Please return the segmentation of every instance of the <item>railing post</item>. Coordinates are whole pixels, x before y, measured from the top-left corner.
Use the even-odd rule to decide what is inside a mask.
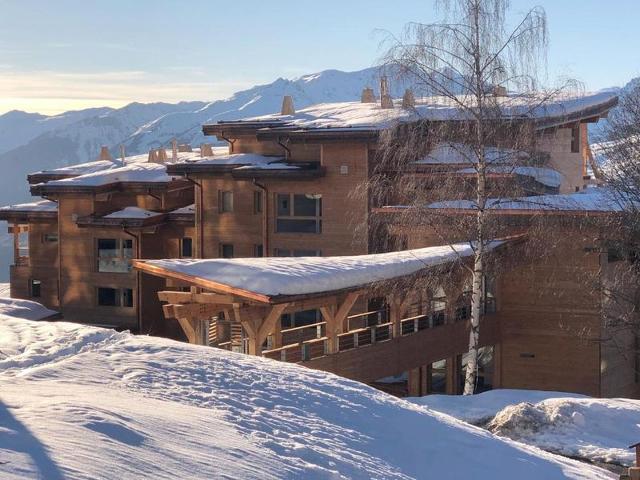
[[[354,345],[354,348],[357,348],[359,343],[358,341],[359,337],[358,333],[354,333],[353,335],[354,339],[353,341]]]
[[[286,362],[286,350],[281,350],[280,353],[280,359],[281,361]]]
[[[302,343],[301,345],[302,349],[301,351],[302,361],[306,361],[309,360],[309,345],[307,344]]]
[[[373,345],[376,341],[376,331],[377,327],[372,325],[370,333],[371,337],[371,342]]]
[[[413,320],[414,326],[414,333],[419,331],[419,319],[417,318]]]

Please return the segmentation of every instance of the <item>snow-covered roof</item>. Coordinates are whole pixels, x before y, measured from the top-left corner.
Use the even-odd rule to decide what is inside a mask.
[[[33,173],[32,175],[50,175],[71,176],[75,176],[92,173],[113,168],[120,166],[120,163],[107,160],[100,160],[73,165],[52,169],[47,169]]]
[[[505,166],[493,165],[487,168],[487,173],[506,174],[512,174],[530,177],[541,184],[551,187],[560,187],[563,181],[563,175],[554,169],[548,168],[525,166],[518,166],[514,167],[510,166]],[[477,172],[475,168],[464,168],[456,171],[457,173],[468,174],[476,174]]]
[[[470,113],[459,108],[459,103],[472,104],[473,98],[469,96],[458,96],[456,100],[440,96],[420,98],[413,110],[399,108],[400,100],[395,100],[396,108],[384,109],[377,103],[346,102],[318,104],[298,111],[292,115],[273,114],[245,119],[246,122],[281,122],[283,126],[309,129],[326,128],[353,128],[376,129],[386,128],[396,123],[421,119],[434,121],[465,120],[471,119]],[[615,103],[617,96],[609,90],[595,93],[574,94],[568,93],[547,102],[541,106],[531,106],[543,101],[543,95],[515,95],[495,98],[505,117],[520,117],[538,119],[545,119],[568,116],[599,106],[605,108],[611,103]]]
[[[170,212],[172,214],[182,215],[185,214],[194,214],[195,212],[195,204],[192,204],[187,206],[176,209]]]
[[[104,216],[103,218],[112,219],[143,219],[163,215],[161,212],[157,212],[151,211],[137,207],[130,206],[123,209]]]
[[[494,198],[487,201],[487,208],[494,210],[523,211],[545,211],[550,212],[554,211],[571,212],[620,212],[624,210],[623,204],[617,200],[609,189],[594,187],[583,191],[575,193],[558,195],[546,195],[523,197],[511,199],[500,199]],[[433,209],[462,210],[476,210],[476,202],[471,200],[452,200],[432,203],[427,207]]]
[[[433,247],[396,252],[353,256],[319,257],[282,257],[219,259],[190,259],[139,260],[134,262],[134,266],[150,273],[171,276],[172,273],[193,278],[195,283],[203,281],[203,286],[208,283],[227,286],[240,292],[249,292],[266,297],[315,294],[359,287],[414,274],[424,269],[452,262],[473,254],[473,247],[468,243]],[[501,242],[492,242],[491,247],[497,246]]]
[[[168,183],[181,177],[167,175],[166,165],[153,163],[133,163],[122,167],[114,168],[100,171],[75,177],[46,182],[45,186],[54,188],[63,187],[96,187],[118,183]]]
[[[0,207],[0,212],[57,212],[58,208],[58,203],[48,200],[41,200],[39,201],[33,202],[6,206]]]

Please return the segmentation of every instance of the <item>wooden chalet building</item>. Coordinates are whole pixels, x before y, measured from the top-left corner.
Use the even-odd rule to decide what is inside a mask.
[[[374,260],[388,253],[368,226],[371,215],[386,215],[390,234],[400,239],[393,249],[439,248],[424,228],[407,231],[393,211],[374,203],[363,188],[375,167],[381,132],[393,124],[419,120],[450,122],[455,109],[436,97],[410,107],[385,108],[363,95],[363,101],[313,106],[296,112],[290,99],[285,99],[281,114],[205,125],[202,130],[227,146],[189,151],[189,146],[116,161],[106,158],[84,165],[30,175],[31,191],[46,201],[1,208],[0,215],[15,235],[16,255],[11,271],[12,296],[35,299],[61,311],[65,319],[131,329],[303,364],[331,371],[401,394],[458,393],[467,340],[468,296],[452,262],[447,263],[447,281],[430,291],[381,292],[379,278],[341,283],[346,272],[331,267],[333,255]],[[518,303],[543,278],[518,274],[519,264],[486,285],[481,388],[500,387],[555,389],[607,396],[637,394],[627,364],[617,379],[599,366],[604,354],[594,340],[601,337],[599,303],[591,303],[574,316],[572,302]],[[500,181],[519,183],[528,195],[566,195],[584,190],[595,181],[588,174],[590,158],[586,125],[604,116],[618,102],[615,96],[605,93],[564,98],[527,119],[541,154],[547,157],[545,168],[495,169],[491,175]],[[336,286],[322,276],[322,288],[286,296],[265,287],[273,270],[296,279],[296,264],[334,271]],[[439,175],[468,176],[470,166],[446,145],[436,145],[413,173],[429,178]],[[574,244],[560,261],[567,262],[574,251],[579,267],[591,274],[601,256],[584,256],[585,248],[602,249],[587,238]],[[591,349],[580,349],[586,337],[561,332],[553,322],[571,317],[578,324],[588,317],[592,328]],[[509,239],[494,254],[507,256],[526,240],[511,238],[527,231],[519,226],[503,233]],[[401,284],[414,275],[443,275],[442,266],[391,276]],[[584,367],[576,377],[561,368],[566,358]],[[249,267],[241,281],[224,275],[242,265]],[[561,282],[556,285],[565,299],[575,287]],[[29,237],[28,256],[20,237]]]

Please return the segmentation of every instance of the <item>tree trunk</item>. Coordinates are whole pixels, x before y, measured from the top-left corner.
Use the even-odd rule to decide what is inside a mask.
[[[479,332],[481,311],[483,267],[482,262],[482,246],[479,246],[474,259],[474,266],[472,288],[471,325],[469,341],[468,358],[465,374],[465,382],[463,395],[473,395],[475,388],[478,364]]]

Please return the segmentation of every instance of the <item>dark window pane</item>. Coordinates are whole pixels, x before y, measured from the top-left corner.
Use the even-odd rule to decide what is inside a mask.
[[[263,196],[261,191],[254,191],[254,213],[261,213],[263,210],[262,200]]]
[[[274,251],[274,256],[279,257],[288,257],[292,256],[291,254],[291,250],[287,249],[283,249],[277,248]]]
[[[277,216],[290,216],[290,198],[289,194],[277,194]]]
[[[124,258],[133,258],[133,240],[131,239],[127,239],[123,240],[123,250],[122,254]]]
[[[192,239],[188,237],[186,237],[182,239],[181,257],[189,258],[192,257]]]
[[[31,296],[36,298],[41,296],[41,281],[37,280],[31,280]]]
[[[304,216],[308,217],[312,216],[316,216],[317,212],[317,205],[320,199],[311,198],[307,195],[301,194],[295,194],[294,197],[294,216]]]
[[[299,327],[316,323],[319,321],[319,311],[315,309],[311,310],[307,310],[293,313],[293,327]]]
[[[98,239],[98,248],[99,252],[104,252],[105,256],[110,253],[114,256],[116,255],[116,251],[118,248],[116,239]]]
[[[58,240],[58,234],[56,233],[47,233],[49,234],[44,234],[44,241],[47,242],[57,242]]]
[[[315,220],[305,220],[283,219],[277,219],[276,226],[277,232],[284,233],[319,233],[319,222]]]
[[[233,258],[234,256],[234,250],[233,245],[229,244],[222,244],[221,247],[221,257],[224,258]]]
[[[261,245],[254,245],[254,256],[257,257],[263,257],[263,245],[259,244]]]
[[[112,288],[98,288],[98,305],[103,306],[118,306],[117,290]]]
[[[430,386],[429,393],[433,393],[446,394],[446,360],[441,360],[431,364],[430,375]]]
[[[222,191],[220,195],[220,212],[226,213],[233,212],[233,193],[230,191]]]
[[[321,256],[321,252],[317,250],[311,250],[297,249],[293,251],[293,257],[297,257]]]
[[[131,289],[123,289],[122,292],[122,306],[127,307],[133,307],[133,290]]]

